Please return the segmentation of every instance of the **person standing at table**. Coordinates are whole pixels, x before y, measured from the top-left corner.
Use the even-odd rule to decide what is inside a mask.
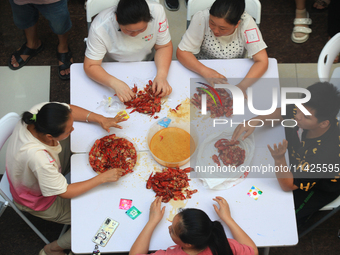
[[[62,163],[59,156],[62,150],[60,142],[68,137],[73,130],[73,121],[80,121],[92,122],[100,124],[102,128],[109,132],[109,127],[123,128],[116,123],[123,121],[124,115],[118,115],[114,118],[107,118],[76,106],[58,103],[43,103],[33,107],[30,111],[24,112],[22,116],[22,120],[18,122],[9,140],[6,158],[6,171],[10,185],[10,189],[14,202],[19,209],[46,220],[71,225],[70,199],[80,195],[103,183],[118,181],[124,171],[123,169],[114,168],[109,170],[86,181],[68,184],[66,179],[62,173]],[[69,229],[66,233],[57,240],[47,245],[40,251],[39,255],[59,255],[64,254],[64,249],[71,249],[71,234]]]
[[[84,70],[89,77],[99,83],[114,89],[119,99],[124,102],[132,99],[134,94],[127,84],[106,72],[101,65],[103,60],[108,61],[130,62],[135,61],[150,61],[154,59],[157,70],[156,78],[153,81],[152,88],[156,95],[162,97],[170,94],[172,90],[171,86],[167,83],[167,77],[172,57],[172,44],[166,16],[162,5],[154,2],[148,2],[144,0],[120,0],[118,5],[105,10],[98,14],[92,23],[90,28],[84,62]],[[131,75],[134,75],[134,70],[131,70]]]
[[[159,250],[151,254],[160,255],[197,255],[258,255],[258,250],[255,244],[252,240],[238,225],[233,219],[231,215],[228,203],[224,198],[218,196],[212,200],[217,202],[219,206],[213,205],[216,212],[219,217],[230,229],[234,239],[227,238],[222,225],[219,221],[211,221],[208,215],[201,210],[192,208],[183,209],[173,218],[172,225],[169,226],[169,232],[172,239],[176,245],[170,247],[165,250]],[[154,230],[162,219],[165,211],[165,207],[161,208],[161,201],[162,197],[157,197],[150,206],[149,220],[142,231],[137,238],[130,250],[129,255],[146,254],[149,252],[149,244]]]
[[[223,75],[199,62],[198,59],[227,59],[252,57],[254,63],[244,79],[237,85],[246,97],[246,89],[265,73],[268,67],[268,57],[265,48],[267,47],[262,38],[261,33],[252,17],[245,12],[245,4],[244,0],[216,0],[210,8],[196,13],[193,17],[187,30],[178,46],[176,54],[178,59],[184,66],[200,75],[204,78],[212,85],[227,82],[227,78]]]
[[[261,120],[268,125],[273,125],[271,120],[276,119],[275,123],[280,123],[285,119],[294,119],[298,125],[293,128],[285,127],[286,139],[281,143],[272,147],[268,145],[271,154],[277,167],[287,167],[280,172],[276,172],[279,184],[284,191],[293,191],[296,216],[298,227],[301,227],[312,214],[337,198],[340,194],[339,168],[340,158],[340,134],[339,123],[336,117],[340,109],[340,91],[333,85],[327,82],[323,83],[320,82],[307,87],[311,94],[311,99],[302,105],[312,114],[307,116],[298,108],[294,105],[287,105],[285,116],[281,116],[281,108],[277,108],[274,113],[266,116],[260,116],[254,117],[251,123],[252,126],[240,124],[235,130],[232,139],[238,139],[244,131],[243,139],[247,138],[254,130],[256,126],[261,126]],[[288,169],[287,163],[285,159],[285,154],[288,147],[289,158],[290,164]]]

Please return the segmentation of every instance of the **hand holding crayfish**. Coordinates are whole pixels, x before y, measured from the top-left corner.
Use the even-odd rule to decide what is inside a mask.
[[[118,181],[125,171],[124,169],[120,168],[114,168],[110,169],[105,172],[100,174],[99,176],[103,178],[103,182],[105,183],[110,182],[114,182]]]
[[[122,127],[116,123],[119,123],[123,121],[124,121],[128,120],[123,118],[127,115],[123,114],[119,114],[119,113],[113,118],[108,118],[103,116],[103,117],[99,123],[103,129],[104,129],[108,132],[110,132],[110,127],[114,127],[117,128],[122,129]]]
[[[171,87],[166,79],[159,76],[156,76],[154,80],[153,81],[152,86],[152,90],[155,96],[162,97],[169,95],[172,91],[172,87]]]
[[[207,67],[205,68],[204,68],[200,74],[208,81],[214,88],[215,84],[224,84],[228,83],[227,80],[227,78],[223,75],[217,72],[216,70]]]
[[[115,86],[114,84],[113,88],[118,97],[121,102],[125,102],[129,101],[135,97],[135,94],[128,85],[124,82],[120,80],[116,80],[118,81],[115,81]]]
[[[153,223],[157,224],[160,222],[164,215],[165,209],[165,205],[162,209],[161,206],[162,197],[160,196],[158,197],[156,197],[156,198],[152,203],[150,207],[149,218],[149,222],[153,222]]]

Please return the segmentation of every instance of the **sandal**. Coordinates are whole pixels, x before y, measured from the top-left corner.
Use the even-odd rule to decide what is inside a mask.
[[[44,47],[42,43],[41,44],[37,49],[33,49],[29,48],[26,46],[27,42],[25,42],[20,49],[11,54],[8,63],[9,68],[13,70],[17,70],[21,68],[29,62],[29,60],[35,56],[42,51]],[[14,56],[19,65],[18,67],[14,67],[11,62],[12,56]],[[26,60],[26,61],[23,60],[20,55],[29,55],[29,56]]]
[[[331,0],[315,0],[312,6],[312,8],[318,11],[322,11],[327,9],[329,5]]]
[[[292,41],[296,43],[303,43],[307,41],[309,37],[309,34],[313,31],[309,28],[300,26],[295,26],[292,33],[291,38]],[[294,21],[294,25],[310,25],[312,24],[312,20],[309,17],[308,11],[307,13],[307,18],[295,18]],[[303,33],[306,35],[301,37],[296,37],[295,34],[296,33]]]
[[[71,67],[72,62],[70,61],[72,57],[72,53],[70,49],[71,48],[68,48],[68,52],[64,53],[59,53],[57,49],[57,59],[64,64],[58,66],[58,74],[60,78],[60,79],[65,80],[69,80],[70,78],[70,74],[68,74],[62,75],[60,72],[67,69]]]

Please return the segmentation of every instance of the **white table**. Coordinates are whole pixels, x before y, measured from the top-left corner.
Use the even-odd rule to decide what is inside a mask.
[[[154,192],[145,188],[147,178],[153,170],[162,168],[152,158],[146,147],[145,136],[149,127],[155,120],[141,114],[131,114],[130,119],[122,124],[124,130],[112,130],[113,134],[129,136],[136,142],[139,150],[139,159],[134,172],[122,178],[119,182],[102,185],[76,198],[71,200],[72,214],[72,251],[76,253],[91,253],[95,244],[91,240],[106,217],[110,217],[118,221],[120,225],[105,248],[100,248],[101,252],[117,252],[128,251],[147,221],[149,207],[154,198]],[[155,231],[150,246],[150,250],[163,249],[173,244],[166,227],[171,223],[166,219],[172,219],[178,207],[193,207],[203,209],[213,220],[218,219],[212,207],[213,202],[212,198],[218,195],[225,197],[229,203],[232,211],[232,216],[259,247],[295,245],[298,241],[292,192],[282,192],[274,174],[267,174],[265,178],[250,178],[255,175],[250,174],[245,180],[231,189],[220,191],[209,190],[203,187],[201,181],[197,179],[193,179],[190,184],[191,189],[197,188],[200,192],[195,194],[188,201],[182,202],[171,201],[166,206],[165,217]],[[108,97],[114,95],[113,91],[94,82],[85,75],[82,64],[73,64],[72,68],[71,83],[71,103],[108,116],[102,108],[96,109],[104,94]],[[173,61],[170,68],[168,80],[173,89],[173,93],[169,97],[168,106],[173,108],[180,102],[190,95],[189,86],[191,78],[199,78],[196,74],[186,69],[178,61]],[[153,61],[140,63],[108,63],[103,65],[105,69],[131,86],[136,78],[130,77],[131,73],[144,81],[152,79],[156,71]],[[274,128],[258,128],[255,132],[255,153],[251,165],[274,164],[266,145],[280,142],[284,137],[284,131],[282,127]],[[84,153],[89,151],[94,141],[107,134],[101,128],[95,125],[75,122],[75,129],[71,136],[71,148],[73,152]],[[269,87],[267,82],[259,81],[253,85],[255,97],[255,109],[268,109],[271,104],[271,87],[279,88],[277,64],[276,59],[270,59],[269,68],[263,78],[271,78]],[[231,78],[244,77],[253,62],[247,59],[241,60],[212,60],[202,61],[206,65],[215,69],[226,76],[231,84],[235,84]],[[84,181],[96,175],[88,163],[88,154],[74,154],[71,159],[71,182]],[[133,204],[143,213],[134,220],[125,215],[125,211],[118,208],[120,198],[133,199]],[[251,186],[256,186],[264,192],[257,201],[246,195]],[[248,119],[253,116],[247,109],[244,116],[233,116],[233,120]],[[164,108],[159,117],[166,116],[168,108]],[[231,237],[230,231],[226,229],[227,236]]]
[[[221,191],[209,190],[203,187],[200,180],[194,178],[190,182],[190,188],[200,190],[192,198],[183,202],[170,201],[166,206],[165,215],[153,235],[150,245],[150,250],[164,249],[174,244],[168,233],[168,227],[171,223],[168,219],[172,219],[178,207],[197,208],[204,210],[213,221],[219,219],[212,206],[213,202],[212,198],[218,195],[224,197],[229,203],[233,218],[252,239],[258,247],[294,245],[298,243],[292,194],[288,192],[283,192],[275,178],[267,178],[255,179],[248,176],[243,182],[230,189]],[[151,190],[146,189],[146,181],[150,174],[155,168],[159,169],[161,166],[156,163],[149,152],[140,152],[136,169],[133,173],[123,177],[116,183],[110,183],[99,186],[79,197],[72,199],[71,204],[72,212],[72,252],[77,253],[88,253],[93,250],[94,244],[91,240],[107,216],[121,223],[111,238],[106,247],[100,247],[101,252],[121,252],[128,251],[147,221],[150,204],[153,200],[155,193]],[[71,183],[86,180],[96,175],[89,165],[87,154],[74,154],[71,159]],[[133,204],[143,213],[133,221],[118,206],[121,198],[133,199]],[[258,151],[261,157],[254,157],[254,164],[265,163],[261,159],[267,158],[267,162],[272,161],[269,153],[264,149]],[[246,194],[253,185],[261,189],[263,193],[256,201]],[[225,228],[227,236],[231,238],[230,230]]]
[[[73,64],[71,74],[71,104],[79,106],[106,116],[113,116],[105,112],[103,107],[98,108],[104,96],[111,97],[114,95],[114,90],[100,85],[89,78],[87,76],[83,70],[83,64]],[[161,112],[157,114],[160,118],[167,116],[169,108],[174,108],[182,101],[190,95],[190,78],[200,78],[198,75],[185,68],[177,61],[172,61],[168,76],[168,82],[172,86],[173,91],[168,100],[162,108]],[[138,82],[139,87],[143,87],[149,79],[153,79],[156,73],[154,62],[124,63],[119,63],[103,63],[104,69],[109,73],[122,80],[132,87],[134,83]],[[277,61],[274,59],[269,59],[269,67],[261,80],[252,85],[254,96],[254,105],[256,109],[269,109],[271,105],[271,87],[279,88]],[[157,121],[146,114],[131,113],[129,121],[121,123],[122,130],[112,128],[111,131],[117,135],[133,136],[133,140],[141,151],[146,150],[147,146],[145,136],[151,124]],[[74,130],[71,135],[71,151],[75,153],[82,153],[89,152],[95,140],[108,134],[98,125],[79,122],[74,122]],[[202,60],[204,64],[218,71],[227,77],[230,83],[235,85],[244,77],[253,63],[253,61],[248,59],[235,59],[233,60]],[[245,116],[233,116],[233,120],[248,119],[254,116],[245,108]],[[260,137],[259,140],[265,139],[270,136],[267,133],[264,137]],[[267,97],[267,101],[262,99]]]

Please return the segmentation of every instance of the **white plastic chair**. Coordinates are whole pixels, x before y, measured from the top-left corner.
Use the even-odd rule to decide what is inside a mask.
[[[338,33],[330,39],[324,47],[321,52],[319,56],[318,63],[318,75],[321,82],[329,81],[335,85],[339,88],[340,86],[340,67],[338,67],[334,70],[332,75],[330,79],[330,73],[333,62],[337,55],[339,54],[340,50],[340,33]]]
[[[31,229],[47,244],[51,243],[48,240],[16,206],[13,202],[13,198],[11,193],[6,171],[1,180],[0,187],[0,217],[8,206],[12,207],[15,212],[31,227]],[[13,112],[7,114],[2,118],[0,120],[0,151],[3,146],[12,133],[16,124],[17,124],[20,119],[19,115]],[[64,234],[68,225],[64,225],[60,236]]]
[[[212,4],[216,1],[214,0],[190,0],[188,1],[187,10],[187,27],[189,26],[192,16],[197,12],[205,9],[212,6]],[[245,0],[245,11],[254,18],[257,25],[258,26],[260,25],[261,17],[261,4],[259,0]]]
[[[86,10],[86,14],[88,29],[89,30],[92,20],[93,17],[103,10],[111,7],[118,4],[119,0],[89,0],[87,1]],[[159,3],[159,0],[149,0],[152,1]]]

